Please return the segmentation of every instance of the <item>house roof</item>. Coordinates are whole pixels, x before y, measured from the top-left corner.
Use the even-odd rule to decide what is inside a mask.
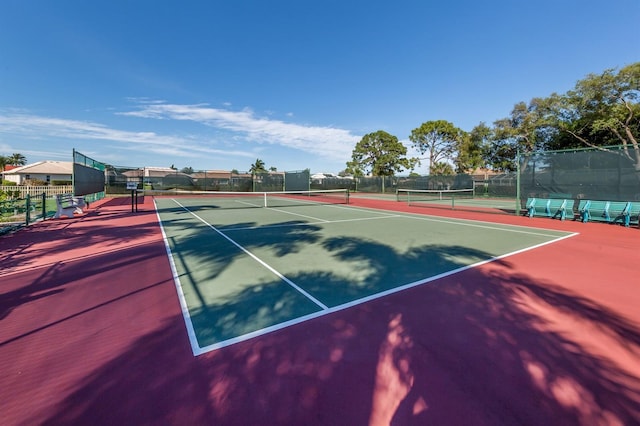
[[[231,172],[227,171],[211,170],[213,171],[208,171],[192,173],[191,176],[198,179],[208,178],[215,179],[213,178],[222,179],[229,179],[231,176]]]
[[[143,175],[143,170],[141,169],[135,169],[133,170],[128,170],[124,172],[121,173],[121,174],[131,178],[134,177],[142,177]]]
[[[54,161],[46,160],[23,166],[10,170],[4,172],[5,175],[16,174],[63,174],[73,175],[73,162]]]

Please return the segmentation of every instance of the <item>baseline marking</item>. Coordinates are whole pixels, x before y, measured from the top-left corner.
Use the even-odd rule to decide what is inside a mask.
[[[318,301],[312,296],[227,236],[216,228],[182,205],[176,200],[172,199],[175,203],[226,239],[307,297],[323,309],[322,310],[296,318],[220,342],[202,347],[198,344],[178,275],[163,227],[161,228],[174,278],[193,353],[196,356],[260,336],[339,311],[418,286],[431,283],[439,279],[504,258],[550,244],[579,235],[579,233],[572,233],[562,236],[552,235],[514,229],[521,226],[507,225],[507,229],[493,226],[474,224],[476,221],[464,220],[460,221],[452,220],[442,220],[415,216],[411,214],[383,214],[380,218],[403,217],[446,223],[450,223],[496,230],[515,232],[552,237],[556,237],[549,241],[497,256],[469,265],[458,268],[430,277],[402,285],[330,308]],[[378,218],[365,218],[361,219],[352,219],[334,222],[366,220],[376,219]],[[162,224],[156,204],[156,210],[159,222]],[[376,211],[375,209],[357,208],[358,209]],[[539,229],[537,228],[520,227],[527,229]],[[282,225],[286,226],[298,226],[296,225]]]
[[[430,277],[405,284],[377,293],[320,311],[296,318],[220,342],[209,345],[198,349],[197,355],[202,354],[254,338],[301,323],[359,305],[409,289],[415,287],[432,283],[440,279],[477,267],[490,263],[503,258],[524,252],[568,238],[580,235],[577,233],[573,233],[562,237],[519,250],[490,258],[473,264],[464,266]]]
[[[164,228],[162,220],[155,199],[153,201],[165,246],[165,247],[173,276],[183,318],[184,319],[188,337],[190,342],[192,351],[195,356],[202,354],[201,349],[199,346],[196,335],[194,326],[193,325],[180,280],[167,237]]]

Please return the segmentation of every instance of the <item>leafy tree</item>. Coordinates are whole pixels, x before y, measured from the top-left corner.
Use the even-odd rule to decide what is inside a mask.
[[[5,156],[1,155],[0,156],[0,171],[4,171],[6,165],[9,164],[9,158]]]
[[[413,147],[419,151],[423,155],[428,153],[429,165],[429,171],[437,163],[448,159],[453,160],[458,147],[463,136],[462,131],[451,123],[445,120],[436,120],[423,123],[420,127],[413,129],[409,138],[413,143]]]
[[[361,176],[365,170],[369,170],[373,176],[393,176],[396,172],[400,172],[406,169],[413,169],[416,165],[418,160],[414,158],[406,158],[407,149],[403,144],[399,142],[397,137],[390,134],[384,131],[380,130],[366,135],[356,144],[356,146],[352,152],[352,160],[347,163],[347,170],[355,176]]]
[[[600,74],[591,74],[576,83],[575,88],[562,95],[553,94],[549,99],[548,116],[549,123],[554,126],[559,133],[554,148],[570,148],[576,146],[584,146],[599,148],[609,145],[623,145],[625,154],[635,165],[636,169],[640,170],[640,105],[638,101],[640,97],[640,63],[634,63],[623,68],[618,72],[613,69],[609,69]]]
[[[249,170],[250,174],[256,174],[265,173],[267,172],[264,161],[260,159],[256,159],[255,163],[252,164]]]
[[[192,167],[185,167],[181,169],[180,172],[186,174],[190,174],[194,173],[194,171]]]
[[[271,166],[269,169],[269,171],[273,172],[277,172],[277,167]]]
[[[239,174],[238,170],[236,169],[232,169],[231,172],[231,174],[237,174],[235,175]]]
[[[483,122],[473,128],[470,133],[465,132],[458,148],[458,155],[455,162],[456,166],[457,173],[464,173],[481,167],[485,167],[486,163],[486,154],[490,148],[493,133],[491,129]]]
[[[347,166],[345,170],[345,175],[351,175],[355,177],[363,177],[365,174],[365,172],[360,164],[353,160],[348,162],[347,161]]]
[[[486,153],[490,160],[490,165],[493,169],[501,171],[514,171],[516,167],[515,161],[518,151],[526,153],[545,148],[557,133],[549,123],[547,116],[548,106],[548,100],[540,98],[534,98],[528,103],[520,102],[515,105],[509,117],[497,120],[494,124],[492,142],[493,142]]]

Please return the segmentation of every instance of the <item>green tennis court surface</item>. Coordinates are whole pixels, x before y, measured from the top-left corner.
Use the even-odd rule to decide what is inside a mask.
[[[155,202],[174,269],[175,279],[193,351],[196,355],[377,298],[504,256],[556,241],[574,235],[565,232],[365,209],[333,203],[264,208],[227,208],[243,203],[244,207],[259,205],[247,200],[221,200],[204,197],[156,197]]]
[[[432,206],[455,209],[478,209],[481,211],[499,210],[505,212],[515,213],[516,209],[519,208],[515,198],[503,197],[491,197],[481,194],[475,189],[431,190],[411,189],[405,189],[399,188],[396,192],[396,199],[412,206]]]

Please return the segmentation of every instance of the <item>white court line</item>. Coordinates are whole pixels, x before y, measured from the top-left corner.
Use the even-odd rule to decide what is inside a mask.
[[[241,227],[233,228],[226,228],[224,232],[229,232],[245,230],[261,229],[276,228],[286,227],[305,226],[310,226],[322,224],[328,224],[350,222],[356,222],[374,220],[387,219],[397,217],[405,217],[401,215],[391,215],[389,216],[384,216],[364,218],[359,218],[336,220],[331,221],[329,220],[324,220],[317,222],[306,222],[304,223],[268,225],[256,226]]]
[[[562,236],[552,235],[518,230],[512,228],[539,229],[515,225],[505,225],[507,229],[498,227],[478,224],[487,222],[468,220],[451,220],[433,219],[411,214],[390,214],[372,209],[355,207],[333,206],[334,207],[370,211],[381,214],[381,218],[392,218],[396,217],[428,220],[438,222],[463,225],[503,231],[507,231],[551,237],[557,237],[549,241],[491,258],[430,277],[396,287],[333,307],[329,307],[319,302],[315,303],[322,308],[322,310],[226,340],[202,347],[199,346],[191,320],[184,295],[163,226],[161,226],[162,233],[174,277],[174,281],[177,289],[181,307],[193,353],[196,356],[267,334],[304,322],[381,298],[418,286],[428,284],[445,277],[501,259],[517,254],[531,250],[579,235],[579,233],[573,233]],[[173,200],[181,207],[253,258],[268,269],[314,301],[314,298],[242,247],[213,226],[183,206],[178,201]],[[345,221],[369,220],[378,218],[366,218],[364,219],[350,219]],[[157,213],[159,222],[163,225],[158,212]],[[304,226],[309,224],[299,224]]]
[[[486,222],[477,222],[468,220],[458,221],[445,220],[410,215],[405,217],[412,219],[443,223],[480,228],[498,231],[512,232],[517,233],[549,237],[556,237],[558,234],[551,234],[540,232],[539,231],[546,231],[540,228],[530,228],[517,225],[504,225],[504,227],[485,225],[481,225],[478,223],[488,223]],[[533,229],[538,230],[535,232],[525,229]],[[513,229],[515,228],[525,228],[523,229]],[[557,231],[565,233],[567,231]]]
[[[324,316],[359,305],[384,297],[415,287],[431,283],[434,281],[477,267],[517,254],[566,239],[580,234],[574,233],[556,239],[512,252],[498,256],[495,256],[485,260],[449,271],[424,279],[415,281],[358,299],[320,311],[316,312],[242,335],[200,348],[193,349],[196,356],[260,336],[320,317]]]
[[[459,225],[473,227],[495,230],[550,237],[556,237],[558,234],[552,234],[544,233],[544,231],[552,231],[547,229],[521,225],[507,224],[501,224],[497,227],[495,223],[485,221],[469,219],[446,219],[439,216],[435,216],[406,212],[402,212],[402,214],[393,214],[389,213],[390,217],[404,217],[412,219]],[[371,212],[377,212],[384,215],[384,211],[367,207],[339,206],[330,206],[329,207],[361,210]],[[566,231],[558,230],[557,232],[565,233]],[[535,229],[536,232],[530,231]]]
[[[164,226],[160,216],[158,207],[154,198],[153,201],[165,246],[173,277],[179,300],[181,310],[187,331],[188,336],[194,356],[200,355],[202,353],[198,343],[193,325],[180,280],[173,258],[168,239],[164,230]]]
[[[240,204],[241,204],[255,208],[261,208],[265,207],[263,205],[251,203],[247,201],[235,200],[234,201],[236,202]]]
[[[421,215],[405,214],[392,214],[380,213],[381,216],[370,218],[361,218],[338,220],[331,221],[293,213],[284,210],[272,209],[282,213],[295,215],[318,220],[317,222],[275,225],[257,226],[233,228],[226,229],[227,232],[245,230],[295,226],[308,226],[322,224],[326,224],[372,220],[395,218],[403,218],[435,222],[456,225],[480,228],[504,232],[509,232],[539,236],[550,237],[555,237],[558,235],[542,232],[546,230],[540,228],[528,227],[517,225],[504,224],[503,226],[490,225],[489,222],[476,221],[465,219],[454,220],[440,219]],[[374,211],[376,210],[362,209],[357,207],[329,206],[330,207],[349,209],[353,210]]]
[[[330,222],[330,221],[323,219],[307,215],[300,214],[283,210],[275,208],[270,208],[270,210],[272,210],[276,211],[290,215],[302,217],[315,220],[319,222]]]
[[[253,259],[289,285],[324,310],[328,309],[328,307],[303,289],[293,282],[255,255],[212,225],[193,212],[188,209],[175,199],[171,199],[173,201],[190,214],[206,225],[238,248]]]

